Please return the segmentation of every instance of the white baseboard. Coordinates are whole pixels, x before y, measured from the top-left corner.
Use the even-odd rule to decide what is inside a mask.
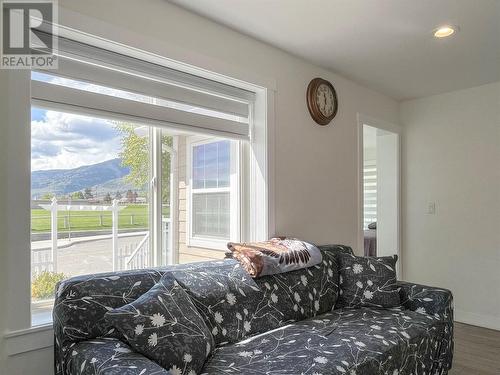
[[[500,331],[500,316],[487,315],[479,314],[461,310],[455,308],[454,313],[454,319],[455,321],[467,324],[486,328],[491,329],[498,330]]]

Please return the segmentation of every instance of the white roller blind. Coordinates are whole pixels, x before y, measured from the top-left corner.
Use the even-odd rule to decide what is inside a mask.
[[[231,138],[250,139],[250,123],[252,105],[255,99],[255,94],[243,89],[118,53],[106,50],[64,38],[59,38],[57,55],[59,59],[57,70],[42,73],[61,78],[56,85],[54,80],[32,80],[32,98],[37,105],[50,108],[57,107],[93,115],[109,117],[122,120],[127,119],[147,123],[152,123],[156,126],[175,127],[189,131],[227,136]],[[123,93],[113,96],[112,91],[103,92],[81,89],[74,81],[119,91]],[[64,79],[70,79],[73,84],[65,87]],[[150,98],[151,100],[135,100],[133,96]]]
[[[375,160],[365,160],[364,163],[363,184],[364,200],[364,228],[367,228],[370,223],[377,221],[377,169]]]

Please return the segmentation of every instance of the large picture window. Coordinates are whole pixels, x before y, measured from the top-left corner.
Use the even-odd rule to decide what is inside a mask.
[[[249,128],[252,99],[247,91],[162,69],[158,66],[75,43],[62,43],[59,71],[32,72],[31,167],[31,252],[32,326],[50,322],[55,283],[76,275],[153,267],[170,264],[223,258],[227,241],[240,240],[242,219],[242,201],[247,198],[243,192],[241,162],[242,158],[250,162],[249,149],[241,146],[249,143]],[[168,86],[175,77],[176,84]]]

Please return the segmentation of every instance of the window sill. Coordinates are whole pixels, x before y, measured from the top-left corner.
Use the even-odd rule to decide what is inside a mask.
[[[227,244],[230,241],[220,241],[211,239],[193,238],[189,238],[185,246],[192,247],[221,251],[228,251]]]
[[[53,328],[52,324],[38,326],[14,331],[7,331],[4,335],[5,347],[7,356],[14,356],[19,354],[41,349],[47,348],[52,346],[54,341]]]

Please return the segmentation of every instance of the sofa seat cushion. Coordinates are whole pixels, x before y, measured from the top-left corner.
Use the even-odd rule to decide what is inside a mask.
[[[435,373],[431,370],[438,368],[438,363],[433,363],[432,358],[439,358],[440,343],[445,324],[435,317],[410,311],[398,309],[386,310],[367,308],[335,310],[310,319],[288,325],[247,339],[235,344],[217,348],[203,369],[203,374],[239,374],[252,375],[275,374],[322,374],[358,374],[396,374]]]
[[[66,363],[67,374],[92,375],[170,375],[170,373],[159,365],[140,354],[135,352],[128,346],[119,340],[110,338],[108,339],[94,339],[80,342],[72,346],[67,354]]]

